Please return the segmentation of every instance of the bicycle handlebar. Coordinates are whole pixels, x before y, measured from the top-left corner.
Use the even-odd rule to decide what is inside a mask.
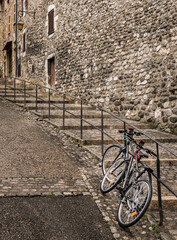
[[[144,135],[143,133],[139,132],[135,132],[133,128],[129,128],[131,129],[126,130],[128,129],[124,130],[119,130],[119,133],[124,133],[126,136],[127,134],[130,139],[135,141],[136,145],[141,149],[145,151],[147,152],[145,153],[147,153],[156,157],[157,157],[157,154],[150,150],[151,149],[143,148],[143,146],[145,142],[142,140],[140,140],[138,144],[133,138],[132,136],[134,135],[139,136]],[[143,154],[145,158],[148,158],[148,155]]]
[[[119,133],[122,133],[130,135],[134,135],[138,136],[143,135],[143,133],[134,131],[134,129],[132,128],[127,129],[129,130],[119,130]]]

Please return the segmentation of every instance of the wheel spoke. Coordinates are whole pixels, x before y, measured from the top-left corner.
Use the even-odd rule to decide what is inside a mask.
[[[152,191],[150,183],[146,180],[139,180],[139,181],[131,185],[125,193],[125,195],[119,206],[118,211],[118,216],[117,214],[119,224],[122,226],[130,226],[137,222],[144,214],[150,202],[152,194]]]

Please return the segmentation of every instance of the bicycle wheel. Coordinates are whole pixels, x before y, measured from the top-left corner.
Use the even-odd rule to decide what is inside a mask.
[[[118,222],[121,227],[127,227],[131,226],[137,222],[139,220],[140,220],[146,211],[150,203],[152,195],[152,185],[146,180],[139,180],[134,184],[130,185],[130,186],[126,191],[124,196],[119,205],[117,212],[117,218]]]
[[[111,166],[104,176],[102,181],[101,184],[100,188],[102,193],[107,193],[113,189],[117,184],[121,182],[124,176],[124,174],[126,170],[127,166],[127,162],[125,162],[124,158],[119,158],[119,161],[115,161]]]
[[[110,145],[112,146],[108,147],[104,153],[102,160],[102,172],[104,176],[105,174],[114,162],[118,160],[122,157],[124,152],[120,149],[122,148],[117,145]]]

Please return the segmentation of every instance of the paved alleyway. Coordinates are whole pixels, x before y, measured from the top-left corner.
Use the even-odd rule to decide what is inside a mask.
[[[1,214],[0,225],[0,239],[4,240],[8,239],[34,239],[38,240],[43,239],[56,239],[83,240],[112,239],[112,234],[115,239],[124,240],[150,240],[157,239],[168,240],[177,239],[176,226],[177,219],[175,211],[165,211],[164,227],[158,228],[158,212],[149,210],[142,219],[135,225],[127,229],[121,229],[118,225],[116,219],[116,213],[119,200],[116,190],[103,196],[100,192],[100,180],[102,176],[100,166],[100,162],[89,153],[72,141],[65,135],[46,122],[34,115],[4,100],[0,104],[0,129],[1,133],[0,138],[1,149],[0,160],[0,210]],[[4,196],[12,196],[9,198],[4,198]]]
[[[1,149],[0,154],[0,211],[1,215],[0,222],[0,240],[34,239],[38,240],[65,239],[112,239],[111,231],[107,227],[95,203],[89,194],[78,168],[78,164],[75,158],[69,158],[60,145],[55,142],[52,136],[48,135],[33,123],[10,107],[0,101],[0,145]],[[35,196],[40,195],[45,196],[29,198],[25,195]],[[11,198],[5,198],[2,196],[11,196]],[[57,194],[59,197],[52,197]],[[80,196],[82,191],[84,196]],[[22,197],[13,197],[17,195]]]

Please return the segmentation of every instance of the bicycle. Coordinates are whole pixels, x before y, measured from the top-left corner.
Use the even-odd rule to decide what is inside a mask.
[[[117,212],[117,219],[120,226],[124,227],[128,227],[136,223],[143,216],[147,209],[150,203],[152,196],[152,183],[151,174],[153,170],[143,163],[141,161],[142,158],[148,158],[148,156],[141,151],[144,150],[149,154],[156,155],[151,150],[143,148],[145,142],[141,140],[138,144],[133,137],[134,135],[139,136],[143,134],[134,131],[134,129],[127,130],[120,130],[119,132],[124,134],[125,147],[121,147],[117,145],[113,145],[108,148],[103,156],[102,163],[102,170],[104,175],[103,179],[101,183],[101,192],[104,193],[110,192],[114,187],[120,192],[121,200]],[[111,160],[112,161],[107,161],[105,157],[114,147],[117,152]],[[136,146],[137,150],[135,152],[133,146],[133,142]],[[107,165],[111,166],[107,171]],[[133,164],[134,159],[135,163]]]

